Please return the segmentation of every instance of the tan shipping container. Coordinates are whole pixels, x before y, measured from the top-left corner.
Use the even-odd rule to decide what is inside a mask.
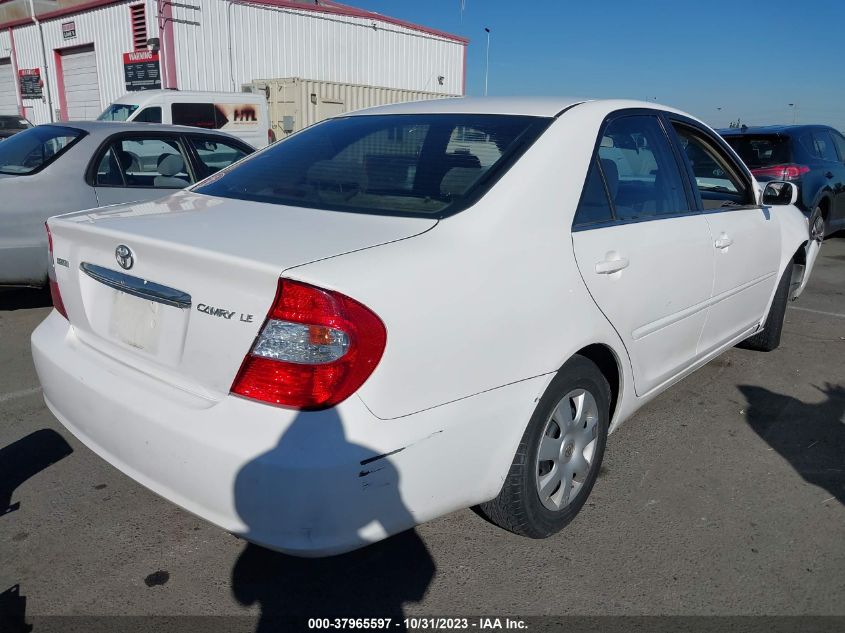
[[[419,91],[311,80],[298,78],[285,78],[281,79],[256,80],[242,86],[243,91],[252,92],[263,92],[267,98],[272,130],[279,139],[332,116],[364,108],[395,103],[424,100],[459,95],[446,95]]]

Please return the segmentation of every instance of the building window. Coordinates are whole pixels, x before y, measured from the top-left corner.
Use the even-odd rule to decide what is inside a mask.
[[[147,30],[145,4],[130,5],[131,26],[133,46],[134,50],[139,50],[146,49],[148,36]]]

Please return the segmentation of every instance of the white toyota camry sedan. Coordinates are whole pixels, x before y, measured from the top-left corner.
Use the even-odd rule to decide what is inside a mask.
[[[292,554],[317,557],[351,550],[457,509],[475,506],[491,521],[518,534],[538,538],[556,533],[578,514],[595,483],[609,433],[647,401],[733,345],[768,351],[778,346],[786,306],[806,285],[820,245],[794,203],[798,192],[792,183],[769,183],[764,192],[727,144],[706,125],[674,109],[630,100],[491,99],[440,100],[375,108],[321,122],[165,199],[74,213],[49,219],[54,310],[32,335],[33,354],[47,404],[62,424],[97,454],[154,492],[249,541]]]

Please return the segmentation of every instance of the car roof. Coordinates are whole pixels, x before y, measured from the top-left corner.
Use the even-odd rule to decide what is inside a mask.
[[[459,97],[425,100],[372,107],[339,116],[358,116],[392,114],[493,114],[547,117],[555,117],[571,107],[588,102],[609,112],[627,108],[645,108],[686,114],[676,109],[653,102],[617,99],[593,99],[563,96],[557,97]]]
[[[146,102],[156,97],[165,95],[169,96],[203,98],[218,97],[254,100],[259,98],[265,99],[263,93],[220,91],[186,91],[174,89],[152,89],[150,90],[137,91],[127,93],[112,101],[112,103],[127,103],[132,104],[143,101]]]
[[[417,101],[386,105],[363,109],[349,114],[358,115],[391,114],[424,114],[441,113],[464,114],[499,114],[553,117],[568,108],[586,100],[581,98],[565,97],[459,97]]]
[[[756,135],[792,135],[809,129],[820,128],[828,128],[829,126],[811,124],[789,125],[784,124],[782,125],[754,126],[743,126],[739,128],[730,128],[716,130],[723,136]]]
[[[76,129],[84,131],[90,134],[106,135],[121,132],[137,132],[141,131],[153,132],[199,133],[233,138],[229,135],[220,131],[203,128],[166,124],[138,122],[105,121],[64,121],[44,125],[51,125]]]

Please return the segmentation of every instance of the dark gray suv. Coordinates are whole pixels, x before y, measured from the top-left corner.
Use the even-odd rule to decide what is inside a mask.
[[[845,136],[831,127],[819,125],[784,125],[782,126],[746,127],[718,131],[744,161],[758,181],[781,180],[796,182],[799,186],[800,196],[797,205],[814,220],[814,231],[825,236],[845,228]]]

